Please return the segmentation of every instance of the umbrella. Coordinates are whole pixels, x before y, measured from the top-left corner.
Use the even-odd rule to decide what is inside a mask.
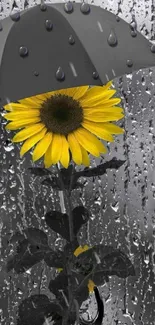
[[[69,3],[42,4],[15,14],[2,20],[0,28],[0,90],[1,106],[11,101],[16,101],[23,98],[58,89],[74,87],[85,85],[102,85],[117,77],[139,69],[154,66],[155,62],[155,46],[127,23],[123,20],[108,11],[93,5],[68,2]]]

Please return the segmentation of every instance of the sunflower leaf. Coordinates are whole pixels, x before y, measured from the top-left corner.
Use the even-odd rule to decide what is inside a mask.
[[[28,169],[31,173],[31,174],[35,176],[39,176],[41,177],[53,174],[51,171],[45,168],[37,167],[29,167]]]
[[[12,270],[13,269],[18,273],[23,273],[37,263],[44,259],[49,266],[54,267],[62,267],[63,265],[63,254],[55,252],[48,246],[48,239],[45,233],[42,231],[38,229],[34,228],[29,228],[24,231],[26,238],[23,240],[18,242],[18,244],[16,250],[16,255],[9,259],[7,263],[7,270],[8,272]]]
[[[43,325],[47,317],[52,317],[52,320],[55,320],[57,325],[61,325],[62,323],[62,309],[58,302],[50,302],[49,298],[45,295],[33,295],[21,302],[18,308],[18,312],[17,325]]]
[[[64,214],[58,211],[50,211],[46,213],[45,218],[47,225],[53,230],[58,233],[64,238],[68,241],[70,241],[69,228],[69,224],[68,215],[66,214]],[[89,213],[87,209],[82,206],[79,206],[72,210],[73,216],[73,222],[74,234],[75,238],[81,227],[84,224],[89,220]]]
[[[75,173],[75,175],[76,179],[80,177],[89,177],[100,176],[105,174],[107,169],[117,169],[121,167],[125,162],[125,161],[118,160],[114,157],[113,159],[103,164],[98,165],[97,167],[91,168],[86,168],[82,171]]]
[[[55,295],[57,299],[64,308],[66,308],[69,299],[68,292],[68,277],[65,271],[61,271],[59,275],[53,280],[50,281],[49,286],[49,290]],[[78,300],[79,305],[81,305],[83,301],[87,299],[89,295],[89,292],[87,287],[86,285],[82,287],[81,288],[81,289],[76,296],[77,302]],[[73,273],[72,274],[72,288],[73,286],[75,290],[82,281],[84,279],[83,275],[82,275],[75,272]]]
[[[101,271],[103,274],[103,278],[105,281],[105,277],[112,275],[116,275],[121,278],[125,278],[129,276],[133,276],[135,275],[135,271],[133,266],[128,257],[122,252],[118,249],[115,249],[110,246],[98,245],[82,253],[76,258],[75,257],[75,262],[74,266],[76,271],[86,276],[86,275],[90,273],[94,266],[96,265],[96,270],[94,273],[94,277],[96,273],[96,272],[100,272],[100,277],[101,275]],[[92,279],[95,283],[95,279],[93,276]]]

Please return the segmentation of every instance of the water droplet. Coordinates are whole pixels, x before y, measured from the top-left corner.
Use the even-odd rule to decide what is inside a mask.
[[[64,9],[67,14],[68,13],[72,13],[73,11],[73,5],[70,1],[66,3],[65,2]]]
[[[39,76],[39,72],[37,71],[35,71],[34,74],[35,76]]]
[[[81,5],[80,9],[83,14],[88,14],[90,11],[90,7],[88,3],[84,3],[84,1]]]
[[[71,34],[69,38],[69,42],[71,45],[75,44],[75,40]]]
[[[127,61],[127,65],[128,67],[132,67],[133,65],[133,64],[132,60],[128,59]]]
[[[119,202],[114,202],[116,203],[110,204],[110,205],[112,209],[116,212],[119,210]]]
[[[116,21],[119,22],[120,20],[120,18],[117,14],[116,16]]]
[[[10,17],[12,20],[16,22],[20,20],[20,12],[16,12],[16,13],[11,14]]]
[[[0,31],[4,30],[3,29],[1,22],[0,23]]]
[[[23,46],[21,46],[19,50],[19,53],[21,57],[24,57],[28,55],[28,51],[27,47]]]
[[[93,72],[93,77],[94,79],[98,79],[99,76],[97,72],[95,72],[97,71]]]
[[[46,11],[47,9],[47,7],[45,3],[42,3],[40,6],[41,11]]]
[[[131,32],[131,36],[134,37],[138,36],[137,35],[137,34],[136,30],[132,30]]]
[[[50,31],[53,29],[53,25],[51,20],[46,20],[45,25],[47,30]]]
[[[61,67],[59,67],[56,73],[56,76],[57,80],[62,81],[65,79],[65,75]]]
[[[112,30],[107,40],[109,45],[112,46],[116,46],[117,44],[117,39],[115,34],[113,30]]]
[[[151,48],[151,52],[154,53],[155,53],[155,44],[152,44]]]

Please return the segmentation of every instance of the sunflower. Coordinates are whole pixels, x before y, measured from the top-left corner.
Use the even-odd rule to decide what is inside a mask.
[[[10,120],[6,127],[7,130],[11,130],[22,129],[13,137],[12,142],[24,142],[21,147],[20,152],[21,157],[33,147],[32,160],[35,162],[44,156],[44,164],[47,169],[52,165],[59,162],[67,169],[71,159],[78,165],[82,164],[86,166],[90,165],[89,153],[98,158],[101,153],[105,153],[108,151],[104,145],[98,138],[110,142],[114,142],[113,134],[121,134],[125,131],[111,122],[123,118],[123,108],[116,106],[122,100],[119,98],[112,98],[117,90],[109,89],[113,83],[109,81],[106,85],[93,87],[85,86],[58,90],[27,98],[5,105],[4,108],[8,112],[4,115],[5,119]]]
[[[90,248],[92,248],[87,245],[83,245],[85,246],[81,246],[77,247],[75,251],[74,252],[74,256],[76,256],[76,257],[80,255],[82,253],[90,249]],[[95,285],[96,286],[94,282],[90,279],[89,278],[87,285],[89,293],[93,293],[94,289]],[[58,268],[57,271],[60,272],[64,269],[62,268]]]

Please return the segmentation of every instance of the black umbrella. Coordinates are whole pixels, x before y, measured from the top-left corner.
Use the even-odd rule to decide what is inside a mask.
[[[143,68],[150,67],[155,65],[155,46],[153,45],[131,26],[117,16],[99,7],[85,3],[80,4],[69,2],[65,4],[60,3],[44,5],[39,5],[16,14],[3,20],[1,24],[0,33],[0,91],[1,105],[27,97],[54,90],[64,88],[74,87],[82,85],[102,85],[119,76]]]

